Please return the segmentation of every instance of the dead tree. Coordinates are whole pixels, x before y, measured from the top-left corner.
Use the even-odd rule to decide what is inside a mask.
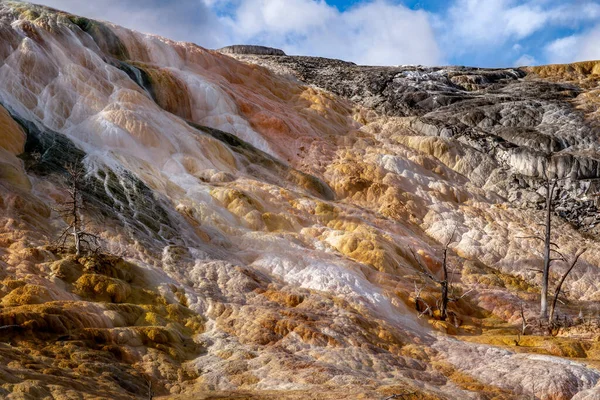
[[[544,174],[546,186],[546,192],[545,221],[544,225],[545,229],[543,237],[538,236],[526,237],[538,239],[544,242],[544,249],[543,256],[544,260],[542,272],[541,297],[540,300],[540,320],[546,320],[548,315],[548,286],[550,274],[550,269],[552,261],[553,261],[551,252],[555,250],[551,247],[556,245],[551,241],[552,229],[551,218],[553,206],[553,201],[554,195],[557,185],[557,178],[551,180],[548,171],[552,155],[553,154],[547,154],[546,159],[546,163],[544,167]]]
[[[421,293],[423,289],[424,288],[419,288],[417,287],[417,283],[416,281],[414,282],[415,288],[415,310],[419,313],[421,313],[422,309],[421,308],[421,302],[424,302],[422,298],[421,297]]]
[[[520,305],[521,326],[521,335],[526,335],[526,331],[527,329],[530,325],[527,321],[525,315],[523,302],[521,302]]]
[[[551,239],[551,218],[553,198],[557,183],[556,179],[551,182],[546,173],[546,186],[547,190],[546,207],[545,232],[544,241],[544,262],[542,278],[542,288],[540,306],[540,318],[544,319],[547,317],[548,297],[548,286],[550,270],[550,265],[552,261],[551,254],[552,249],[551,248],[552,244]]]
[[[424,287],[418,288],[415,280],[415,308],[418,314],[418,318],[420,318],[424,315],[432,316],[433,314],[431,307],[421,296],[422,291]]]
[[[454,230],[445,244],[443,248],[442,259],[442,280],[438,282],[441,286],[440,312],[440,318],[443,322],[447,317],[447,309],[449,298],[449,286],[448,269],[447,260],[448,250],[449,246],[453,240],[455,231],[455,227]]]
[[[542,273],[541,296],[540,301],[540,320],[546,320],[548,316],[548,288],[551,263],[556,260],[560,260],[561,258],[552,258],[552,252],[561,253],[557,250],[558,246],[551,240],[552,230],[551,218],[553,206],[553,199],[557,184],[557,179],[551,180],[546,171],[546,210],[544,228],[544,236],[534,236],[520,237],[523,239],[536,239],[542,241],[544,244],[543,261],[543,268],[540,272]]]
[[[151,379],[147,378],[146,380],[147,390],[147,398],[148,400],[152,400],[154,397],[154,392],[152,388],[152,383]]]
[[[451,285],[451,274],[448,270],[448,253],[450,244],[453,242],[456,230],[456,226],[447,241],[444,243],[442,255],[441,273],[443,277],[439,278],[433,274],[423,265],[412,248],[410,248],[413,257],[420,269],[420,273],[435,283],[440,286],[441,296],[437,304],[438,309],[440,313],[440,319],[443,321],[447,319],[448,315],[448,304],[452,302],[457,302],[469,293],[469,291],[459,296],[453,296],[454,291]],[[420,290],[419,292],[419,299],[420,297]]]
[[[74,243],[76,256],[80,256],[83,252],[90,251],[96,251],[100,248],[98,236],[91,233],[86,230],[83,222],[82,213],[85,208],[83,196],[83,191],[85,175],[85,171],[82,167],[71,164],[65,166],[68,197],[66,201],[62,202],[55,211],[67,222],[68,226],[57,239],[63,249],[69,237],[72,237]]]
[[[561,292],[562,286],[564,282],[570,273],[574,268],[576,266],[579,259],[587,249],[584,248],[578,251],[572,258],[568,264],[568,268],[559,281],[556,288],[551,306],[548,320],[551,325],[553,321],[556,305],[559,296]]]
[[[554,316],[557,302],[559,301],[559,296],[561,292],[563,283],[576,265],[580,257],[584,254],[587,249],[580,250],[569,260],[558,250],[559,246],[555,243],[549,240],[547,235],[545,239],[538,236],[525,237],[545,241],[545,250],[549,250],[544,253],[544,270],[542,271],[535,270],[541,272],[545,275],[549,272],[549,268],[552,262],[557,261],[561,261],[568,265],[567,270],[560,279],[555,290],[549,314],[542,309],[540,313],[540,324],[544,321],[548,322],[550,329],[554,323]],[[542,288],[542,297],[541,304],[542,306],[547,305],[548,281]],[[546,231],[547,233],[550,225],[547,219]],[[543,282],[548,279],[550,277],[544,277]]]
[[[448,281],[447,266],[442,265],[442,279],[439,279],[428,270],[421,262],[412,248],[410,248],[413,257],[419,266],[421,271],[419,272],[441,287],[441,296],[440,300],[437,305],[440,312],[440,319],[444,321],[447,317],[448,291]]]

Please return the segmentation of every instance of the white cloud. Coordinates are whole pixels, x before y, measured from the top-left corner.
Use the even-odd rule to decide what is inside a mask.
[[[550,63],[570,63],[575,61],[600,60],[600,23],[592,29],[580,35],[574,35],[558,39],[550,43],[545,49],[547,58]]]
[[[312,29],[317,29],[336,17],[336,10],[326,4],[324,0],[315,1],[311,0],[247,0],[242,2],[236,13],[231,27],[238,35],[250,37],[265,33],[272,35],[282,35],[294,33],[301,34],[305,33]]]
[[[263,43],[283,48],[289,53],[311,55],[345,59],[364,64],[389,65],[408,63],[435,64],[440,62],[442,57],[427,13],[413,10],[381,0],[361,4],[343,13],[321,1],[305,0],[246,0],[237,10],[235,14],[225,22],[235,34],[235,39],[242,42],[257,39]]]
[[[582,60],[600,60],[600,24],[583,36],[583,39],[580,43],[579,51],[575,59]]]
[[[515,61],[514,66],[516,67],[537,65],[537,60],[532,56],[528,54],[524,54]]]
[[[37,2],[81,15],[110,21],[136,30],[157,34],[178,40],[193,41],[205,47],[215,48],[231,44],[261,44],[281,48],[292,54],[312,55],[343,59],[359,63],[378,65],[409,64],[439,64],[443,60],[431,23],[431,15],[423,11],[416,11],[387,0],[366,1],[342,13],[322,0],[114,0],[91,1],[71,0],[37,0]],[[226,14],[218,16],[214,10],[227,10]]]
[[[519,11],[533,16],[532,24],[526,24],[523,28],[519,23],[519,13],[512,9],[510,0],[457,0],[449,10],[445,28],[450,34],[450,40],[460,43],[465,51],[478,46],[502,43],[512,37],[519,39],[524,37],[535,26],[539,25],[541,16],[524,6],[519,6]]]
[[[87,1],[77,0],[32,0],[37,4],[46,5],[75,14],[91,18],[109,21],[141,32],[155,34],[182,41],[192,41],[207,47],[219,47],[227,44],[227,33],[214,12],[203,0],[177,0],[173,1],[155,0],[91,0]]]
[[[447,34],[447,42],[454,44],[457,51],[467,52],[477,48],[500,46],[512,40],[521,40],[551,26],[558,26],[575,27],[583,21],[594,21],[600,17],[600,4],[594,1],[579,1],[575,2],[563,1],[533,0],[520,1],[514,0],[455,0],[454,4],[449,8],[443,27]]]
[[[191,41],[208,48],[216,48],[231,44],[259,44],[281,48],[290,54],[312,55],[342,59],[371,65],[421,64],[430,65],[446,63],[448,59],[462,59],[472,57],[480,62],[503,59],[532,64],[538,61],[530,57],[557,62],[568,62],[578,59],[599,58],[600,27],[579,35],[562,38],[544,46],[543,54],[527,45],[529,38],[545,30],[560,27],[575,29],[600,20],[600,2],[596,0],[450,0],[446,9],[436,14],[407,8],[396,0],[361,0],[348,10],[341,11],[327,4],[325,0],[55,0],[33,0],[38,2],[81,15],[110,21],[139,31],[157,34],[177,40]]]
[[[579,36],[571,36],[559,39],[558,39],[549,44],[545,49],[547,56],[548,60],[552,63],[567,63],[572,61],[576,59],[578,51],[578,41],[580,40]]]

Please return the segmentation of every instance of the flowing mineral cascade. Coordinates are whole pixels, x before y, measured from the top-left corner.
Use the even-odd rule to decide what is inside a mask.
[[[218,52],[18,1],[0,1],[0,397],[10,399],[121,399],[159,397],[184,399],[236,395],[260,399],[420,398],[425,399],[595,399],[600,397],[600,347],[594,327],[600,295],[600,214],[596,205],[600,172],[598,63],[492,70],[464,68],[364,67],[336,60],[288,56],[277,49],[236,45]],[[538,316],[543,242],[524,238],[543,235],[546,172],[558,179],[553,240],[566,255],[588,248],[565,283],[560,316],[581,314],[587,323],[562,330],[558,336],[520,336],[521,304],[528,319]],[[83,225],[101,239],[102,250],[77,257],[56,243],[70,223],[56,210],[68,199],[67,165],[85,171]],[[414,305],[418,285],[423,299],[433,305],[440,289],[422,276],[420,265],[439,275],[444,243],[454,231],[449,253],[452,285],[465,297],[451,304],[447,321],[420,316]],[[552,279],[557,280],[568,266],[556,262]]]

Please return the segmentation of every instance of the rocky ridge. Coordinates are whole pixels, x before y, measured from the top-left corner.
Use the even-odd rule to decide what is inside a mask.
[[[244,54],[257,55],[280,56],[286,56],[285,52],[279,49],[264,46],[250,45],[233,45],[224,47],[218,50],[220,53],[227,54]]]

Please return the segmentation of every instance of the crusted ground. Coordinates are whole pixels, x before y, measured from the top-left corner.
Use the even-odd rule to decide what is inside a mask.
[[[146,398],[150,389],[164,398],[382,398],[402,394],[423,399],[595,398],[600,375],[593,323],[598,314],[600,246],[596,237],[595,180],[598,176],[594,66],[551,66],[546,69],[368,68],[333,60],[279,56],[227,55],[20,2],[0,3],[0,348],[0,394],[8,398]],[[521,238],[542,233],[541,173],[546,170],[562,179],[557,201],[553,239],[566,254],[588,249],[567,282],[558,315],[575,320],[581,308],[588,323],[550,336],[518,336],[521,303],[529,320],[538,315],[540,243]],[[55,210],[68,199],[67,164],[86,170],[84,226],[102,239],[101,252],[75,257],[69,242],[64,249],[56,241],[68,224]],[[451,304],[449,321],[417,316],[415,286],[432,306],[439,297],[438,287],[421,276],[415,257],[435,275],[440,271],[442,245],[455,232],[450,251],[454,290],[467,296]],[[551,276],[554,284],[566,266],[556,262]]]

